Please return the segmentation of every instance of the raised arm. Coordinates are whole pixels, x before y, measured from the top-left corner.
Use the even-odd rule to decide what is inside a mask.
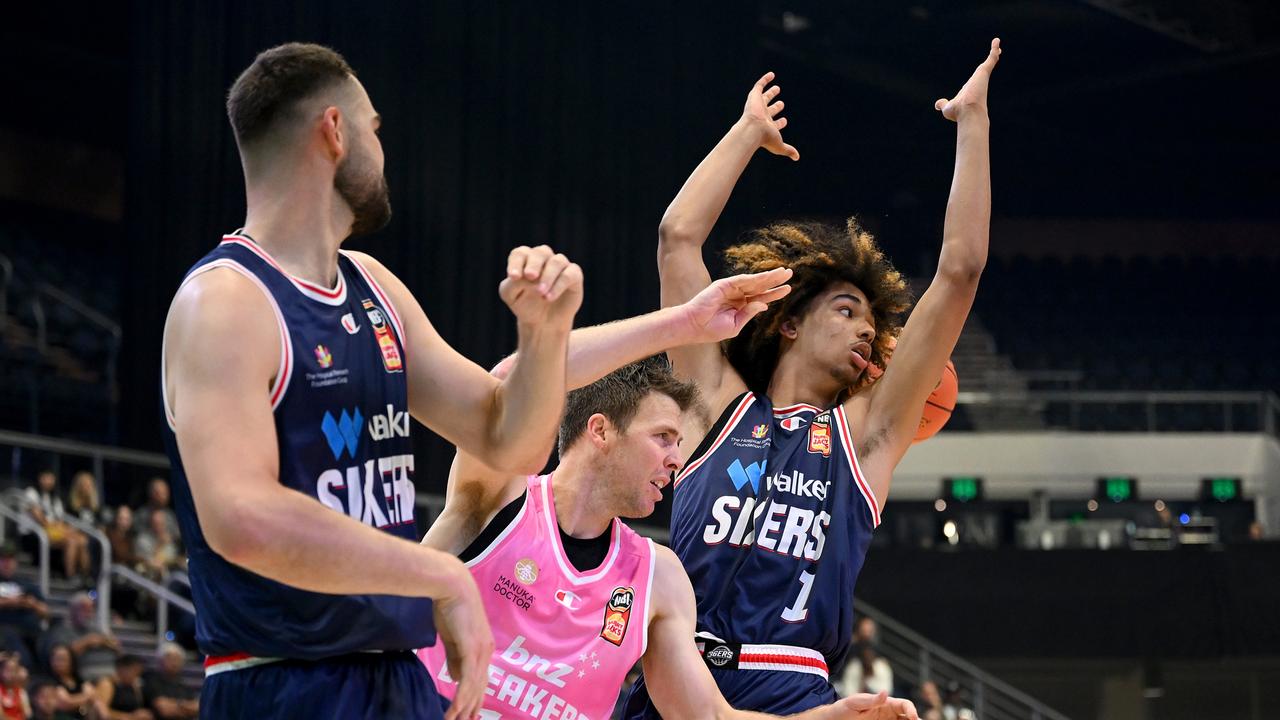
[[[725,700],[695,646],[696,601],[693,589],[677,557],[668,548],[655,545],[656,558],[651,598],[647,648],[642,660],[647,687],[655,707],[663,717],[697,720],[757,720],[776,716],[733,709]],[[844,718],[860,720],[919,720],[914,707],[909,701],[888,698],[882,695],[856,694],[835,703],[789,717],[817,720]]]
[[[658,263],[661,286],[661,303],[664,308],[687,302],[709,285],[711,280],[702,255],[702,248],[739,178],[756,150],[763,147],[773,153],[799,160],[798,150],[782,141],[781,131],[788,123],[780,114],[784,106],[782,101],[773,102],[780,92],[779,86],[767,87],[775,76],[771,71],[759,79],[749,93],[741,117],[692,173],[664,214],[659,227]],[[722,385],[735,385],[724,392],[737,393],[742,383],[723,357],[717,343],[688,346],[668,352],[678,376],[697,381],[710,401],[722,396]]]
[[[516,317],[518,346],[525,359],[501,382],[449,346],[435,329],[416,300],[400,280],[374,259],[361,253],[350,253],[377,278],[403,316],[411,415],[459,448],[485,458],[493,467],[516,473],[538,472],[549,457],[565,393],[565,369],[567,342],[574,315],[582,300],[582,274],[579,267],[545,246],[513,249],[508,261],[507,273],[499,292]]]
[[[683,344],[698,342],[717,342],[737,334],[748,320],[791,291],[785,283],[792,271],[780,267],[770,271],[721,279],[711,284],[686,303],[628,319],[572,331],[569,339],[568,390],[583,387],[626,365]],[[478,456],[458,449],[450,469],[444,511],[422,539],[424,544],[456,555],[466,548],[503,506],[517,498],[524,486],[524,475],[497,470]],[[490,374],[501,381],[519,365],[520,353],[506,357]],[[701,427],[698,438],[707,428]]]
[[[470,696],[478,703],[493,642],[474,582],[458,558],[379,531],[280,483],[277,438],[268,391],[281,353],[280,334],[266,296],[251,280],[229,269],[215,269],[190,280],[175,298],[165,329],[166,388],[180,452],[200,525],[211,548],[225,559],[258,574],[301,589],[332,594],[379,594],[436,598],[436,623],[446,644],[466,637],[465,649],[455,656],[471,661],[461,677],[470,679]]]
[[[987,260],[991,204],[987,92],[989,79],[1000,55],[999,39],[994,39],[989,54],[954,98],[938,100],[934,107],[947,119],[957,123],[957,147],[953,180],[945,218],[943,242],[936,275],[903,328],[887,370],[872,389],[863,434],[857,448],[863,468],[880,503],[885,502],[892,472],[912,442],[924,403],[943,370],[959,336],[972,305],[980,276]]]

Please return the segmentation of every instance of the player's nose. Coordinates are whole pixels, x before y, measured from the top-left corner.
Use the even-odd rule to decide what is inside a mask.
[[[867,325],[858,331],[857,336],[859,340],[869,343],[873,343],[875,336],[875,330],[871,325]]]

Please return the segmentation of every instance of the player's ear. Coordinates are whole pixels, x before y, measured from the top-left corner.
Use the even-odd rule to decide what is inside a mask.
[[[794,318],[789,317],[784,319],[780,326],[779,331],[782,336],[789,340],[795,340],[798,334],[797,324]]]
[[[607,447],[609,439],[609,434],[612,426],[607,417],[601,413],[594,413],[587,421],[585,434],[597,449],[603,450]]]
[[[346,131],[345,118],[338,106],[328,106],[323,110],[321,124],[321,133],[324,144],[330,155],[335,161],[341,159],[346,153],[346,144],[349,140]]]

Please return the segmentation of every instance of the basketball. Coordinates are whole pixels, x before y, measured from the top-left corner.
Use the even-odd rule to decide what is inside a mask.
[[[935,435],[948,421],[955,406],[958,393],[958,378],[953,363],[949,360],[944,369],[941,377],[925,403],[917,431],[913,443],[919,443]]]

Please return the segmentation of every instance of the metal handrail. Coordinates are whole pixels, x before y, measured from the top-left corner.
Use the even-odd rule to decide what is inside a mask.
[[[103,463],[107,461],[120,462],[139,466],[165,470],[170,469],[170,464],[166,456],[160,453],[123,449],[111,446],[68,440],[52,438],[44,436],[6,430],[0,430],[0,445],[26,449],[52,452],[59,454],[91,458],[94,476],[100,483],[103,476]],[[17,459],[15,455],[12,475],[18,475]]]
[[[981,718],[985,708],[977,706],[986,704],[993,698],[986,690],[993,690],[1019,702],[1032,712],[1034,717],[1050,720],[1069,720],[1066,716],[1029,695],[943,648],[890,617],[877,608],[861,600],[854,600],[855,609],[859,614],[873,618],[881,627],[904,638],[918,648],[921,666],[918,674],[921,680],[928,677],[932,657],[940,660],[974,679],[979,685],[975,692],[975,713]]]
[[[110,611],[112,550],[110,542],[106,535],[97,527],[71,515],[65,515],[64,521],[97,541],[102,549],[97,585],[99,621],[104,628],[110,627]]]
[[[112,335],[118,340],[122,337],[122,330],[120,325],[101,313],[86,305],[78,299],[55,286],[42,282],[37,287],[38,291],[57,301]]]
[[[20,531],[30,532],[36,535],[39,545],[39,579],[40,589],[45,598],[49,596],[50,558],[50,546],[47,532],[42,525],[24,511],[15,509],[4,502],[0,502],[0,536],[5,535],[4,518],[14,521]]]
[[[195,616],[195,608],[191,601],[175,593],[164,586],[121,564],[112,564],[111,569],[112,573],[129,583],[154,595],[157,600],[157,646],[165,641],[168,630],[169,605]]]

